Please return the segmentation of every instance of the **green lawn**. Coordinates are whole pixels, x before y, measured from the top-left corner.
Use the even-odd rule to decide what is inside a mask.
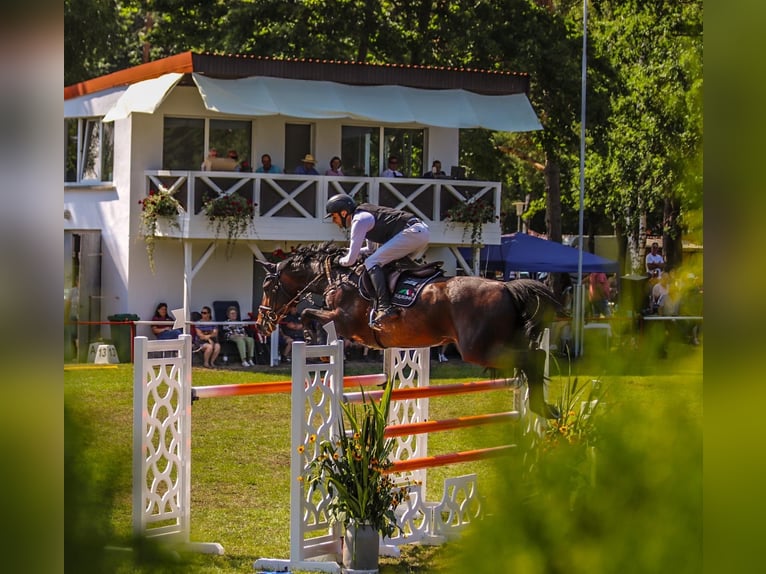
[[[640,358],[621,352],[577,364],[574,376],[584,381],[599,378],[605,386],[604,437],[599,447],[599,481],[585,507],[560,508],[568,493],[555,491],[568,480],[556,481],[549,491],[531,499],[529,485],[521,489],[517,463],[498,467],[487,462],[429,471],[427,499],[439,499],[444,476],[478,472],[480,483],[497,489],[490,498],[489,518],[462,539],[441,548],[406,546],[401,559],[381,559],[381,572],[451,572],[464,571],[573,572],[638,571],[671,561],[670,544],[679,556],[668,571],[685,572],[700,564],[696,524],[700,521],[702,384],[701,349],[681,348],[665,359]],[[253,562],[260,557],[289,558],[289,394],[199,400],[193,405],[192,440],[192,540],[222,543],[226,556],[189,556],[191,563],[165,562],[153,555],[143,567],[133,564],[124,553],[93,551],[103,545],[129,546],[131,531],[132,364],[116,368],[65,371],[67,466],[68,561],[78,549],[89,554],[81,571],[144,571],[253,572]],[[431,399],[431,419],[506,409],[503,392]],[[502,442],[502,426],[488,429],[434,434],[429,437],[429,453],[447,452]],[[280,367],[263,373],[194,369],[194,386],[289,379],[289,370]],[[431,364],[432,384],[488,378],[479,368],[455,361]],[[378,364],[350,363],[345,374],[380,372]],[[553,460],[550,468],[569,476],[568,460]],[[555,397],[569,376],[553,377],[551,394]],[[546,549],[557,552],[557,561],[546,556]],[[582,525],[582,512],[595,523]],[[643,559],[626,559],[637,552]],[[625,526],[634,522],[636,531]]]

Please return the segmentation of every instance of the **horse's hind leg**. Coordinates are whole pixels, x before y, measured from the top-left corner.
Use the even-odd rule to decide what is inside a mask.
[[[546,402],[547,396],[547,383],[545,379],[544,367],[547,353],[543,350],[529,350],[525,355],[524,364],[522,368],[526,374],[529,387],[529,405],[531,410],[542,417],[558,419],[560,416],[560,411],[556,406]]]

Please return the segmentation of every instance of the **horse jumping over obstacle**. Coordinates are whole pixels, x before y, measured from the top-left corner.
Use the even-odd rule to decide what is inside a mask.
[[[260,261],[266,272],[257,323],[267,333],[273,332],[290,305],[311,294],[324,295],[325,309],[305,309],[301,317],[307,332],[311,321],[316,320],[323,324],[333,321],[340,336],[373,348],[419,348],[454,343],[465,361],[492,369],[509,376],[517,369],[524,372],[529,383],[531,410],[545,418],[558,418],[557,408],[545,402],[543,365],[546,354],[538,349],[539,338],[546,325],[552,321],[559,305],[550,289],[538,281],[519,279],[507,283],[474,276],[438,277],[426,285],[413,305],[399,309],[399,315],[386,320],[383,330],[373,331],[368,324],[372,304],[359,293],[359,275],[356,269],[342,267],[335,262],[346,250],[327,241],[323,245],[298,247],[288,259],[276,264]]]

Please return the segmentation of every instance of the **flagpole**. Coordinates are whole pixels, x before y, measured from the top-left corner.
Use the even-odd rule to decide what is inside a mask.
[[[578,248],[579,248],[577,282],[575,292],[575,314],[574,323],[575,331],[574,336],[575,356],[580,356],[582,352],[582,340],[584,320],[584,295],[582,278],[584,233],[584,209],[585,187],[585,154],[586,118],[587,38],[587,0],[583,0],[583,35],[581,81],[581,130],[580,153],[580,183],[578,231],[579,235]]]

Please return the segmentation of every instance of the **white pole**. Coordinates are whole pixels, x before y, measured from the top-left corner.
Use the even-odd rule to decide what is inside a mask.
[[[586,94],[587,62],[587,0],[583,0],[583,36],[581,82],[581,131],[580,154],[580,179],[579,212],[579,225],[578,230],[579,236],[578,273],[575,294],[574,342],[575,346],[575,356],[580,356],[582,349],[582,340],[584,317],[583,291],[582,276],[583,254],[584,210],[585,184],[585,149],[586,127]]]

